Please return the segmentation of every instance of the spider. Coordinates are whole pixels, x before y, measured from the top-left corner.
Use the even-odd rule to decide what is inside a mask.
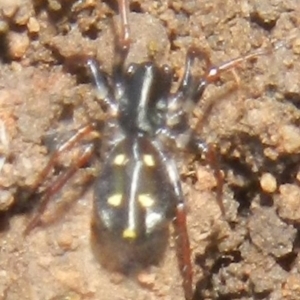
[[[170,93],[173,75],[172,68],[168,66],[159,66],[153,61],[125,66],[125,62],[130,46],[130,35],[128,18],[129,12],[129,0],[118,0],[119,10],[121,18],[121,31],[116,42],[115,59],[111,76],[107,76],[94,58],[80,55],[76,58],[78,63],[84,63],[90,72],[96,88],[99,105],[105,106],[109,117],[102,132],[96,120],[80,128],[66,141],[55,150],[45,167],[39,175],[33,188],[35,192],[49,174],[61,154],[71,149],[86,138],[103,138],[103,148],[100,152],[93,142],[85,145],[78,159],[74,161],[68,169],[57,177],[52,184],[45,189],[37,210],[25,229],[25,235],[36,227],[51,198],[59,191],[78,170],[89,162],[95,151],[109,154],[99,174],[95,180],[92,228],[95,235],[108,250],[103,252],[123,268],[129,267],[132,262],[138,259],[144,263],[156,252],[161,239],[168,230],[169,224],[173,223],[179,268],[183,281],[185,300],[191,300],[193,296],[192,280],[193,276],[190,245],[186,221],[186,207],[179,176],[174,157],[174,150],[205,154],[209,164],[213,167],[217,182],[217,200],[223,215],[222,192],[223,178],[216,159],[214,147],[207,144],[190,128],[188,121],[194,107],[198,104],[207,85],[216,81],[220,74],[234,67],[241,62],[265,53],[261,50],[229,61],[216,67],[212,66],[207,56],[197,48],[190,48],[186,57],[185,70],[176,93]],[[196,60],[205,60],[207,71],[201,79],[191,73]]]

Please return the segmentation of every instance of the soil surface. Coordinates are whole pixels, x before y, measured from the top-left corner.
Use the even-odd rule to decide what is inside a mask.
[[[241,64],[208,87],[193,114],[190,121],[205,141],[216,145],[224,175],[223,199],[226,213],[223,217],[216,201],[214,172],[198,155],[186,154],[177,161],[188,208],[188,226],[193,256],[195,299],[245,300],[249,299],[287,300],[300,299],[300,258],[299,254],[300,196],[300,109],[300,4],[298,0],[214,0],[177,0],[171,1],[133,0],[130,6],[131,47],[128,62],[140,63],[152,57],[159,64],[167,64],[174,68],[174,87],[183,73],[185,57],[189,47],[195,46],[207,52],[214,66],[235,58],[264,48],[266,53]],[[96,56],[105,71],[110,74],[114,56],[114,35],[119,23],[116,1],[30,0],[0,0],[0,240],[0,299],[9,300],[29,299],[34,300],[113,300],[184,299],[172,237],[159,265],[140,272],[134,279],[102,268],[92,250],[91,227],[94,178],[101,169],[101,160],[94,160],[85,168],[81,168],[73,179],[56,195],[41,218],[42,224],[23,237],[23,231],[39,203],[39,196],[27,197],[57,142],[67,137],[90,119],[104,120],[105,114],[96,101],[93,86],[85,74],[71,71],[66,66],[68,59],[77,53]],[[41,185],[40,191],[79,155],[75,148],[61,156],[48,180]]]

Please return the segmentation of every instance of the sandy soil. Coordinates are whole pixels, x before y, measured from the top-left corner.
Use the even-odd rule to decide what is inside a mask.
[[[300,5],[298,0],[263,0],[167,1],[132,0],[130,17],[132,42],[128,63],[146,61],[151,54],[159,64],[167,63],[175,69],[174,85],[183,72],[185,55],[191,45],[205,49],[215,65],[262,48],[274,47],[280,43],[282,47],[242,64],[235,71],[224,74],[219,81],[208,88],[195,111],[191,122],[206,141],[217,145],[225,178],[224,197],[226,216],[222,217],[215,199],[215,182],[212,170],[197,156],[188,155],[178,163],[189,210],[188,219],[195,273],[195,299],[252,299],[285,300],[300,299],[300,258],[299,254],[300,194],[299,182],[300,142],[300,83],[300,30]],[[90,229],[93,191],[92,184],[94,175],[101,166],[101,162],[94,162],[82,169],[53,201],[43,217],[43,224],[24,237],[22,233],[38,202],[28,203],[26,196],[49,157],[52,136],[66,135],[87,122],[86,111],[94,118],[103,119],[104,114],[95,100],[92,86],[86,76],[72,74],[64,68],[66,60],[74,54],[84,53],[96,56],[105,70],[110,72],[114,57],[112,20],[117,21],[116,1],[30,0],[0,0],[0,246],[0,299],[61,300],[184,299],[172,238],[160,264],[142,272],[136,280],[104,269],[98,262],[91,249]],[[61,158],[53,176],[69,164],[75,154],[71,151]]]

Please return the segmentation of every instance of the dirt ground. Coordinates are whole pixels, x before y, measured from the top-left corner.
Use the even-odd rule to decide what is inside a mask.
[[[174,68],[174,89],[183,71],[186,52],[191,45],[199,47],[207,52],[215,65],[262,48],[274,49],[250,61],[243,63],[232,72],[225,73],[216,83],[209,86],[194,112],[191,122],[207,142],[216,144],[225,181],[223,197],[226,215],[221,215],[216,199],[213,171],[197,156],[188,155],[178,162],[188,208],[188,223],[193,255],[195,278],[195,299],[245,300],[250,299],[287,300],[300,299],[300,237],[298,228],[300,224],[300,128],[300,58],[300,3],[296,0],[214,0],[176,0],[172,1],[132,0],[130,22],[132,43],[128,61],[138,63],[152,57],[160,64],[166,63]],[[74,54],[85,53],[96,57],[109,74],[114,57],[112,23],[118,21],[116,1],[30,0],[0,0],[0,247],[0,299],[11,300],[27,299],[34,300],[117,300],[184,299],[172,237],[160,264],[142,272],[134,279],[104,269],[98,262],[91,248],[91,220],[94,176],[101,167],[101,162],[93,162],[78,173],[54,199],[42,218],[43,224],[24,237],[22,233],[39,201],[25,201],[38,175],[47,162],[53,145],[53,136],[66,135],[87,122],[86,111],[93,118],[101,120],[105,115],[95,100],[93,87],[86,76],[69,72],[65,67],[66,60]],[[74,154],[70,152],[62,157],[55,169],[54,176],[70,163]]]

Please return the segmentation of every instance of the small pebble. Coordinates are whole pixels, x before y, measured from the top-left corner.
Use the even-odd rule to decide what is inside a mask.
[[[154,273],[142,272],[141,273],[137,275],[139,276],[137,278],[139,283],[143,286],[149,288],[153,288],[155,283],[156,277],[156,275]]]
[[[277,187],[277,183],[276,179],[272,174],[268,173],[264,173],[261,178],[260,180],[260,184],[263,191],[268,193],[272,193],[276,191]]]
[[[280,217],[287,220],[296,222],[300,222],[300,188],[297,186],[290,184],[284,184],[279,187],[279,190],[280,194],[278,195],[276,203],[278,207],[278,213]]]
[[[0,20],[0,34],[6,34],[8,32],[9,28],[9,26],[7,22],[3,20]]]
[[[299,55],[300,53],[300,38],[298,38],[294,40],[292,46],[292,47],[294,54],[295,54]]]
[[[36,18],[32,17],[31,16],[27,24],[28,30],[31,33],[35,34],[39,32],[40,30],[40,26]]]
[[[27,50],[29,46],[30,41],[26,33],[22,34],[14,32],[10,32],[8,35],[8,40],[9,54],[12,59],[19,59],[23,57]]]
[[[77,294],[73,292],[69,292],[69,293],[61,295],[56,296],[50,299],[51,300],[81,300],[82,298]]]
[[[110,281],[115,284],[119,284],[123,282],[124,278],[124,275],[120,273],[117,272],[113,272],[110,277]]]
[[[60,248],[67,251],[68,250],[73,250],[73,237],[69,234],[65,232],[62,232],[59,236],[57,240],[57,242]]]
[[[9,191],[4,190],[0,190],[0,211],[5,211],[9,209],[13,203],[14,202],[14,198],[11,192]]]

